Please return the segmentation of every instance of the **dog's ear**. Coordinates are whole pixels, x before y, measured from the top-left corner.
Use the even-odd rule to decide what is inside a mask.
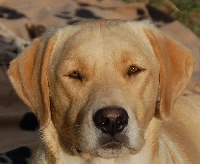
[[[15,89],[20,97],[32,110],[36,115],[40,123],[40,126],[43,127],[49,122],[51,116],[50,109],[49,91],[47,75],[47,71],[49,60],[52,50],[54,44],[56,40],[56,35],[53,35],[54,31],[52,29],[51,32],[48,32],[39,38],[35,39],[30,46],[15,59],[11,63],[8,72],[9,77]]]
[[[173,106],[175,102],[178,97],[186,87],[192,74],[193,66],[194,61],[190,51],[172,39],[166,36],[159,31],[155,29],[151,28],[153,29],[145,29],[146,36],[147,36],[153,48],[155,54],[160,64],[160,98],[159,117],[163,118],[164,119],[168,118],[168,117]]]

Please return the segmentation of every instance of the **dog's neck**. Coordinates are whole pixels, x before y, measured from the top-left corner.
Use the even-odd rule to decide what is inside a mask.
[[[80,164],[90,163],[91,164],[102,164],[106,163],[113,164],[128,163],[126,164],[133,163],[173,163],[172,160],[172,154],[170,153],[175,153],[169,150],[170,140],[169,140],[167,135],[160,133],[160,121],[157,119],[153,118],[153,119],[150,124],[149,123],[148,129],[145,134],[146,142],[144,146],[140,152],[138,154],[134,155],[129,154],[118,158],[112,159],[103,159],[98,157],[93,159],[89,161],[77,156],[72,156],[68,154],[65,153],[58,142],[58,135],[52,122],[51,124],[50,122],[49,126],[42,131],[44,144],[44,148],[43,152],[39,151],[37,156],[36,154],[37,161],[42,161],[37,163],[46,163],[43,161],[48,161],[47,163],[50,164],[48,163],[56,164],[54,163],[62,164],[66,163],[69,164],[73,163]]]

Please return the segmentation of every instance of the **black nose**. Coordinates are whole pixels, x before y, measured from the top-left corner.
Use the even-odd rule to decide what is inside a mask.
[[[128,125],[128,115],[126,111],[122,108],[114,107],[109,107],[107,108],[103,108],[97,111],[94,115],[93,120],[97,128],[101,129],[102,132],[110,135],[113,136],[117,133],[118,133],[122,132],[124,128]]]

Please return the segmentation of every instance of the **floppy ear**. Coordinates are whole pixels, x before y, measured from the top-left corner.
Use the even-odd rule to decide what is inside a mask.
[[[35,39],[31,45],[21,54],[15,59],[11,63],[8,72],[9,77],[15,89],[20,97],[32,110],[36,115],[40,123],[41,127],[46,125],[49,121],[51,116],[50,110],[49,91],[47,75],[47,71],[49,60],[53,46],[56,39],[56,35],[52,36],[53,32],[49,32],[40,37]]]
[[[160,64],[160,103],[159,116],[164,119],[166,119],[170,114],[170,112],[175,102],[178,97],[186,87],[188,83],[192,73],[194,60],[189,50],[165,35],[155,29],[145,29],[146,36],[148,37],[153,48],[154,52],[158,59]]]

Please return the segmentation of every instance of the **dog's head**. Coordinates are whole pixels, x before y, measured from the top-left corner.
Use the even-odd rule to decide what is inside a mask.
[[[24,52],[12,62],[9,71],[10,79],[19,95],[37,116],[42,127],[48,126],[49,122],[52,122],[56,129],[59,137],[59,142],[62,148],[69,153],[75,153],[84,157],[91,156],[99,156],[105,158],[111,158],[120,156],[129,153],[135,154],[140,151],[145,142],[145,133],[153,117],[158,117],[161,119],[168,119],[171,109],[177,98],[186,86],[191,75],[193,60],[188,50],[169,38],[165,36],[148,23],[129,22],[113,20],[96,20],[69,26],[61,29],[50,31],[39,38],[34,40],[27,50]],[[160,100],[159,109],[155,106],[158,101],[158,96]]]

